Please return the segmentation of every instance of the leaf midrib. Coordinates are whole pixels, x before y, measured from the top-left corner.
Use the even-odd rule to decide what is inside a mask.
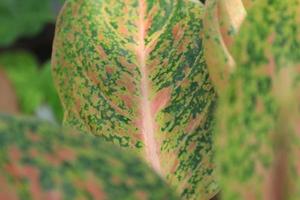
[[[141,114],[142,126],[141,133],[144,138],[145,150],[147,159],[156,172],[161,173],[161,168],[158,154],[157,149],[157,144],[155,140],[155,123],[153,114],[151,111],[151,103],[149,93],[149,88],[148,75],[146,67],[146,59],[148,55],[147,49],[145,43],[146,28],[145,24],[146,8],[146,4],[145,0],[139,0],[139,15],[138,28],[139,32],[138,35],[138,44],[137,53],[138,63],[140,67],[141,77]]]

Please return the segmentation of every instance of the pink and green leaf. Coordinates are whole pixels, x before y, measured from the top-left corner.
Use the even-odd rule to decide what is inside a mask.
[[[257,199],[261,200],[278,199],[291,200],[300,198],[300,161],[299,157],[300,153],[300,53],[300,0],[278,1],[261,0],[254,4],[238,35],[233,47],[233,54],[237,64],[237,68],[230,79],[228,90],[221,95],[218,113],[218,127],[216,131],[216,139],[217,143],[216,158],[222,191],[222,198],[233,200],[243,199],[248,200]]]
[[[20,117],[14,117],[0,114],[0,200],[14,200],[18,199],[35,200],[42,200],[83,199],[114,200],[122,200],[126,199],[135,200],[153,200],[178,199],[174,191],[145,163],[139,159],[137,155],[132,152],[124,152],[120,147],[109,144],[99,137],[96,141],[94,136],[84,134],[71,130],[62,129],[42,121]]]
[[[212,135],[213,113],[215,105],[216,95],[210,80],[203,54],[203,33],[202,20],[204,12],[204,7],[200,2],[189,0],[165,0],[161,1],[147,0],[127,0],[123,1],[109,0],[92,0],[84,1],[76,0],[66,2],[58,20],[53,55],[53,72],[65,110],[65,123],[93,133],[121,146],[136,150],[160,174],[181,193],[182,199],[210,199],[217,191],[214,174]]]

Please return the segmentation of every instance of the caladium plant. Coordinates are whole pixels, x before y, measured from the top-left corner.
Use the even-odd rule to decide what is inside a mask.
[[[0,199],[4,200],[27,199],[25,200],[64,199],[68,199],[133,200],[150,199],[155,200],[178,199],[175,194],[156,173],[152,170],[134,154],[131,152],[124,152],[120,148],[106,142],[99,138],[95,140],[94,136],[84,134],[69,130],[63,130],[50,124],[38,120],[19,117],[14,117],[0,114]]]
[[[261,0],[256,2],[250,10],[247,19],[243,24],[232,51],[238,67],[230,79],[228,90],[221,95],[218,115],[218,128],[216,132],[218,169],[221,178],[222,198],[231,200],[274,199],[282,200],[299,199],[300,193],[300,115],[300,26],[300,0],[278,1]]]
[[[53,73],[65,111],[65,124],[87,131],[104,138],[125,148],[134,149],[181,194],[182,199],[210,199],[217,191],[214,175],[214,165],[212,161],[212,135],[213,113],[215,105],[216,95],[210,80],[203,54],[203,27],[202,22],[204,6],[200,1],[188,0],[164,0],[160,1],[146,0],[126,0],[122,1],[112,0],[73,0],[67,2],[62,10],[58,20],[52,61],[53,65]]]

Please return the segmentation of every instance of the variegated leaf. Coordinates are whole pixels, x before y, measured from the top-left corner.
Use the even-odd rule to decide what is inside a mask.
[[[105,200],[153,200],[178,199],[173,192],[159,176],[132,152],[125,152],[120,148],[106,142],[101,139],[95,140],[95,136],[87,135],[70,130],[62,129],[42,121],[20,117],[14,117],[0,114],[0,200],[15,200],[19,199],[34,200],[86,199]]]
[[[230,48],[233,42],[235,36],[238,32],[240,27],[246,16],[246,9],[242,1],[243,0],[208,0],[206,4],[206,13],[204,19],[204,26],[205,34],[204,38],[205,54],[205,58],[211,78],[219,93],[227,86],[229,76],[235,68],[235,62],[231,55]]]
[[[242,27],[233,49],[235,59],[238,67],[232,77],[227,91],[221,95],[218,115],[218,128],[216,132],[218,169],[221,176],[222,199],[238,200],[242,199],[249,200],[255,199],[260,200],[295,200],[300,198],[300,77],[300,0],[294,0],[284,1],[280,0],[261,0],[255,3]]]
[[[151,164],[151,166],[179,191],[183,199],[208,199],[216,193],[217,189],[214,177],[214,166],[212,160],[212,122],[216,96],[209,78],[203,55],[202,38],[203,30],[202,26],[203,6],[200,2],[189,0],[164,0],[160,1],[146,0],[127,0],[123,1],[111,0],[73,0],[66,3],[58,20],[53,56],[53,71],[65,110],[65,123],[89,131],[121,146],[134,149]]]

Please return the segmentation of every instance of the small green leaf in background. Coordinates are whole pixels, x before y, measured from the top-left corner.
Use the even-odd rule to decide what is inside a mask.
[[[50,65],[48,62],[45,66],[38,68],[39,65],[36,60],[34,56],[29,53],[19,51],[21,52],[9,52],[0,54],[0,66],[3,67],[6,73],[13,84],[17,95],[22,113],[32,114],[36,111],[38,107],[44,104],[48,104],[52,109],[55,114],[57,121],[62,121],[62,110],[59,99],[52,80]]]
[[[28,53],[23,52],[21,53],[5,53],[0,55],[0,65],[4,67],[5,71],[12,82],[15,88],[17,95],[20,100],[20,104],[21,110],[25,113],[33,113],[36,107],[41,104],[43,97],[42,93],[39,89],[39,76],[37,76],[37,68],[38,64],[35,59],[32,55]]]
[[[44,24],[54,21],[55,17],[55,13],[53,8],[53,4],[52,0],[1,0],[0,3],[0,46],[7,46],[14,42],[17,38],[25,36],[31,36],[38,33],[43,28]]]

